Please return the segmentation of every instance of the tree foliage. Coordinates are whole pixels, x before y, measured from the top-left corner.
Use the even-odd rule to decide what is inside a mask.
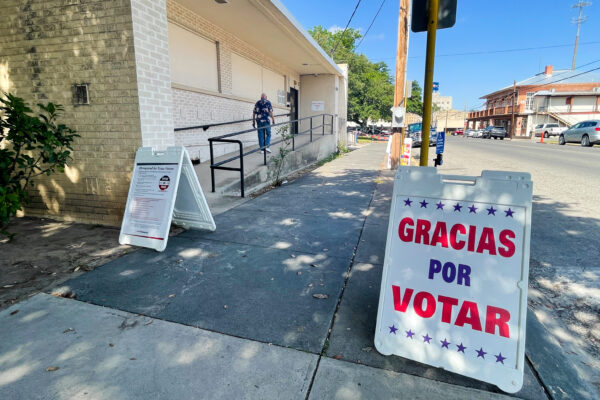
[[[388,66],[383,62],[374,63],[368,60],[366,56],[356,52],[356,42],[361,36],[358,30],[350,28],[345,31],[332,32],[321,26],[316,26],[308,31],[330,57],[334,51],[333,58],[336,63],[347,63],[349,67],[348,86],[348,120],[365,126],[368,119],[375,120],[391,120],[391,113],[390,109],[393,105],[394,90],[393,81]]]
[[[0,98],[0,233],[12,237],[6,230],[7,223],[28,200],[27,187],[34,182],[31,180],[40,175],[50,175],[55,172],[63,172],[66,164],[71,159],[70,155],[72,150],[71,144],[78,135],[74,131],[63,124],[58,124],[57,119],[63,110],[62,106],[50,102],[46,105],[38,104],[39,112],[37,116],[31,115],[32,111],[26,104],[23,99],[10,94],[2,94]]]

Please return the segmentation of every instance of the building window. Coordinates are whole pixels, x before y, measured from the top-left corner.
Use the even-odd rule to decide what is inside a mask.
[[[277,103],[280,104],[285,105],[286,101],[286,98],[284,90],[278,90],[277,93]]]
[[[534,101],[533,103],[535,92],[527,92],[526,95],[526,110],[533,110],[534,108]]]
[[[81,84],[77,84],[73,85],[73,101],[74,105],[89,105],[89,98],[88,83],[83,83]]]

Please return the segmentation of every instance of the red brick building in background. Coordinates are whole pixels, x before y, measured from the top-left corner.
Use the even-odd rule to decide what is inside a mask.
[[[552,66],[546,66],[544,72],[535,75],[522,81],[517,82],[514,95],[512,85],[481,97],[487,101],[483,110],[469,112],[467,118],[467,128],[474,129],[484,128],[490,125],[503,126],[511,133],[511,123],[514,112],[515,129],[515,137],[531,137],[533,128],[537,123],[558,123],[563,126],[569,126],[581,120],[600,118],[600,73],[571,70],[558,70],[554,71]],[[516,103],[513,108],[513,95]]]

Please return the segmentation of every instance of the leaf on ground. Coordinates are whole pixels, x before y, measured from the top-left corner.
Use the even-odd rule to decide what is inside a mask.
[[[333,356],[333,360],[334,359],[338,360],[343,358],[343,355],[342,354],[338,354],[338,355]]]
[[[313,263],[314,264],[310,264],[311,267],[317,268],[318,266],[317,265]]]
[[[109,343],[109,347],[114,347],[114,344],[113,343]]]
[[[18,313],[19,311],[20,310],[15,310],[11,312],[10,315],[14,315]]]
[[[171,294],[167,297],[172,298],[176,297],[175,296],[175,294]]]
[[[319,299],[325,299],[329,298],[329,295],[325,294],[313,294],[313,297]]]
[[[46,370],[47,372],[51,372],[59,370],[59,367],[57,366],[49,366],[51,367],[47,367]]]
[[[72,328],[68,328],[62,332],[65,333],[74,332],[74,329]]]
[[[153,320],[151,320],[147,322],[143,325],[149,325],[153,323]]]
[[[7,284],[9,285],[4,285],[3,288],[10,288],[14,286],[15,285]]]
[[[136,358],[135,357],[131,357],[130,360],[136,360]]]

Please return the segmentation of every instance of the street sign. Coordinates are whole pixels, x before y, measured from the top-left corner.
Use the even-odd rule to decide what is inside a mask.
[[[443,131],[439,131],[441,132],[437,132],[436,139],[436,154],[441,154],[444,152],[445,142],[445,132]]]
[[[439,82],[433,82],[433,84],[432,88],[433,92],[438,92],[439,90]]]
[[[411,11],[412,9],[411,30],[414,32],[420,32],[427,31],[427,26],[429,2],[428,0],[413,0]],[[438,19],[437,29],[442,29],[454,26],[456,19],[457,0],[439,0]]]
[[[136,153],[133,173],[118,243],[140,246],[162,251],[166,248],[171,222],[186,228],[206,229],[214,231],[216,227],[212,216],[187,151],[182,147],[169,147],[165,152],[159,152],[149,147],[140,147]]]
[[[384,356],[393,354],[497,385],[502,390],[513,393],[521,389],[523,382],[531,217],[532,183],[528,173],[485,171],[478,177],[439,175],[433,167],[400,167],[396,173],[389,224],[374,345]]]

